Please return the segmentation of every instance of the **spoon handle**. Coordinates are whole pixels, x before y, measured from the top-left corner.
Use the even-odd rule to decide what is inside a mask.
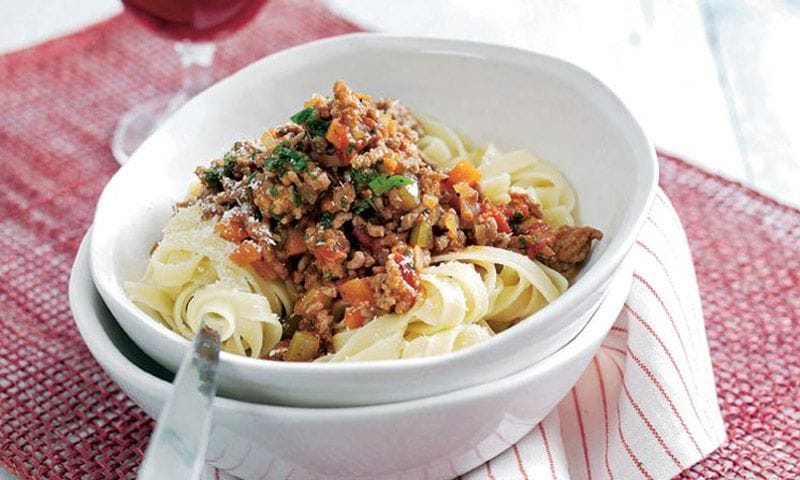
[[[204,323],[195,337],[192,348],[186,353],[174,380],[172,393],[159,415],[155,430],[152,435],[137,476],[137,480],[174,479],[195,479],[199,478],[205,456],[212,419],[212,401],[217,391],[217,376],[220,347],[220,338],[218,333]]]

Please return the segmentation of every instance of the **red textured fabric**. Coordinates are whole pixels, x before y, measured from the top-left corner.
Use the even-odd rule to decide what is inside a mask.
[[[152,35],[123,15],[73,36],[0,58],[0,177],[3,183],[0,193],[0,464],[22,478],[133,478],[152,427],[152,423],[99,368],[81,342],[67,307],[67,278],[78,243],[89,224],[100,189],[117,168],[108,146],[117,118],[133,104],[179,87],[179,69],[170,43]],[[701,463],[684,472],[681,478],[800,478],[800,454],[800,213],[740,186],[692,167],[680,160],[661,155],[662,184],[682,218],[694,254],[722,410],[728,429],[729,442]],[[270,52],[318,38],[357,30],[354,26],[331,15],[317,3],[273,0],[250,26],[220,44],[216,70],[219,78]]]

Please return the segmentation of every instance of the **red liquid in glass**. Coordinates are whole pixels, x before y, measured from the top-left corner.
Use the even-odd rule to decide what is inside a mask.
[[[155,31],[178,40],[184,40],[205,41],[213,39],[223,34],[232,32],[246,24],[260,9],[267,0],[123,0],[124,5],[139,20]]]

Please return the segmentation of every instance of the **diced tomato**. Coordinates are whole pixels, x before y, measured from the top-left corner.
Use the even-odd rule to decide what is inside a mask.
[[[551,228],[547,223],[541,220],[535,219],[530,219],[520,225],[520,232],[527,234],[532,235],[549,231]]]
[[[249,242],[245,242],[236,247],[229,256],[230,259],[241,266],[246,266],[262,258],[261,253],[257,246]]]
[[[485,199],[484,199],[481,205],[482,212],[483,214],[495,219],[498,227],[498,232],[503,233],[511,233],[512,231],[505,214],[497,207],[493,205]]]
[[[262,259],[255,261],[250,264],[256,272],[258,274],[263,278],[270,280],[278,279],[280,277],[269,264]]]
[[[499,211],[493,209],[492,213],[492,217],[496,220],[498,227],[498,231],[501,233],[511,233],[512,229],[508,223],[506,217],[502,215]]]
[[[343,299],[351,305],[357,305],[366,302],[372,302],[373,294],[369,281],[363,278],[356,278],[340,284],[337,288]]]
[[[548,242],[544,240],[539,241],[532,244],[528,246],[527,253],[528,257],[532,259],[536,259],[537,255],[546,248],[548,247]]]
[[[413,252],[409,255],[405,255],[400,252],[395,252],[393,255],[393,259],[400,269],[401,275],[404,281],[417,293],[420,289],[420,281],[414,265]]]
[[[451,184],[454,185],[461,182],[465,182],[472,186],[473,186],[480,180],[481,176],[480,172],[470,163],[466,160],[461,160],[452,168],[448,174],[448,179]]]
[[[248,233],[240,221],[233,219],[228,222],[220,222],[215,225],[215,232],[222,238],[229,241],[237,243],[241,243],[244,239],[248,237]]]
[[[307,247],[304,239],[304,235],[303,231],[299,230],[291,230],[288,234],[285,246],[286,256],[292,256],[303,253],[307,251]]]

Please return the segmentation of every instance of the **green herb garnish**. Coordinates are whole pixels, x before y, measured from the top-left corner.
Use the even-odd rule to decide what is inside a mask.
[[[358,170],[350,167],[349,172],[351,179],[352,177],[353,182],[360,186],[364,186],[369,184],[372,180],[378,176],[377,170],[371,168],[367,168],[362,170]]]
[[[319,223],[324,227],[322,228],[328,229],[330,228],[334,219],[334,215],[332,213],[328,212],[322,212],[319,216]]]
[[[524,219],[524,217],[522,213],[518,211],[514,211],[511,216],[509,220],[509,225],[510,225],[512,229],[519,225]]]
[[[412,179],[403,175],[393,175],[389,176],[381,174],[372,179],[368,184],[371,190],[377,195],[381,195],[394,188],[408,185],[414,182]]]
[[[349,156],[354,148],[355,146],[355,144],[351,142],[349,142],[347,147],[346,150],[346,155]]]
[[[377,207],[372,199],[365,199],[357,200],[354,205],[355,205],[354,210],[353,210],[356,215],[360,215],[366,211],[370,209],[374,210],[377,214],[378,210]]]
[[[233,169],[237,156],[237,154],[233,151],[229,151],[224,155],[223,160],[222,174],[227,177],[233,177],[234,173]]]
[[[277,196],[278,191],[276,186],[273,186],[268,189],[269,194],[274,197]]]
[[[319,118],[317,110],[312,107],[308,107],[299,111],[289,118],[295,123],[306,127],[312,136],[320,137],[324,137],[330,125],[330,121]]]
[[[309,107],[301,110],[296,113],[290,117],[291,121],[299,125],[305,124],[309,119],[316,117],[316,111],[313,107]]]
[[[214,188],[218,189],[222,189],[222,185],[220,177],[220,170],[213,168],[206,170],[205,175],[204,173],[206,183]]]
[[[304,153],[290,148],[280,143],[273,151],[271,155],[264,161],[264,168],[269,171],[275,172],[282,175],[290,169],[296,172],[307,171],[308,167],[309,157]]]
[[[293,194],[293,204],[298,207],[302,204],[302,198],[300,194],[300,193],[295,191]]]

